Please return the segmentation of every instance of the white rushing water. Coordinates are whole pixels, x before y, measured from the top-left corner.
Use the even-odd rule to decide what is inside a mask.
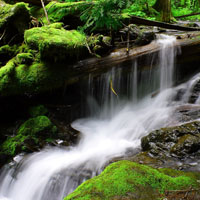
[[[0,200],[60,200],[75,189],[79,184],[87,179],[100,173],[105,163],[114,157],[124,155],[129,151],[140,148],[140,139],[152,130],[169,125],[173,108],[170,104],[175,90],[170,87],[173,85],[174,61],[176,52],[174,45],[176,39],[172,36],[164,36],[157,41],[161,46],[158,65],[160,66],[154,76],[158,78],[159,86],[154,89],[161,90],[153,99],[150,92],[147,92],[139,98],[140,90],[144,90],[143,82],[149,87],[148,77],[139,81],[137,75],[139,66],[134,62],[130,73],[126,80],[127,91],[130,95],[129,101],[124,99],[122,94],[120,97],[122,82],[122,75],[121,69],[113,70],[101,76],[99,80],[99,86],[101,90],[97,100],[94,100],[93,82],[93,78],[89,78],[89,86],[90,95],[89,100],[92,116],[88,118],[75,121],[72,126],[81,132],[81,138],[78,145],[67,149],[63,148],[47,148],[37,153],[23,157],[19,164],[15,167],[6,166],[2,172],[0,178]],[[111,89],[111,82],[117,95],[114,94]]]

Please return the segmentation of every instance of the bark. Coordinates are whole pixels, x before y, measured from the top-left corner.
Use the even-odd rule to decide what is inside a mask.
[[[39,0],[22,0],[23,2],[31,4],[37,6],[41,7],[41,1]],[[46,5],[52,1],[49,0],[44,0],[43,3],[44,1],[44,5]],[[21,0],[14,0],[13,2],[18,3],[16,2],[21,2]]]
[[[157,52],[161,49],[159,45],[155,43],[152,43],[147,45],[138,47],[134,47],[129,49],[129,53],[127,56],[126,48],[119,49],[114,51],[114,52],[107,56],[100,59],[98,58],[94,58],[83,60],[79,62],[72,67],[73,68],[76,75],[73,78],[73,80],[80,80],[76,77],[83,77],[89,73],[97,74],[102,73],[107,69],[112,67],[114,66],[118,66],[123,63],[124,65],[128,62],[132,63],[132,60],[137,57],[144,56],[149,56],[149,54]],[[199,59],[200,47],[199,49],[200,42],[199,37],[198,39],[200,33],[196,32],[194,32],[191,40],[190,36],[189,38],[187,33],[184,34],[188,37],[183,39],[177,40],[177,46],[181,47],[182,53],[180,56],[181,57],[180,61],[184,63],[184,59],[188,59],[185,61],[189,62],[193,62],[193,58],[198,60],[199,63],[200,57]],[[189,65],[188,63],[188,68],[192,69],[191,63]],[[142,57],[141,62],[145,61],[145,57]],[[146,67],[146,62],[143,62],[144,66]],[[69,83],[73,82],[69,80]]]
[[[171,10],[171,0],[157,0],[154,6],[155,10],[156,9],[159,13],[160,11],[161,21],[166,22],[170,22],[172,17]]]
[[[191,16],[200,15],[200,12],[196,13],[193,13],[185,15],[175,17],[176,19],[177,17],[177,19]]]
[[[184,31],[200,31],[200,28],[198,28],[186,27],[172,24],[161,22],[149,20],[134,16],[131,16],[130,23],[142,25],[153,26],[162,27],[160,28],[170,29]]]
[[[44,2],[45,1],[41,0],[41,3],[46,17],[48,24],[50,24],[50,22],[48,16],[47,11],[45,7]]]

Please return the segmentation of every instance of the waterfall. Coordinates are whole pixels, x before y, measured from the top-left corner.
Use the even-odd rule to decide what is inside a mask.
[[[0,179],[0,200],[60,200],[68,194],[72,192],[77,186],[86,180],[100,173],[106,162],[116,156],[122,156],[131,151],[133,152],[140,149],[140,139],[152,130],[170,125],[172,114],[174,109],[173,104],[171,104],[175,90],[173,87],[174,61],[176,54],[176,48],[174,47],[175,37],[171,36],[163,36],[156,41],[161,46],[161,50],[159,54],[158,68],[147,75],[147,72],[141,72],[139,77],[139,67],[135,60],[127,77],[123,78],[123,68],[118,67],[114,68],[97,78],[90,76],[88,80],[88,102],[91,115],[87,118],[77,120],[71,124],[73,127],[81,132],[81,138],[79,143],[74,147],[64,148],[47,148],[39,152],[22,157],[17,161],[18,165],[6,165],[1,172]],[[152,99],[152,93],[159,90],[159,91]],[[152,82],[154,78],[159,79],[155,81],[160,84]],[[97,94],[95,94],[95,87],[99,89]]]

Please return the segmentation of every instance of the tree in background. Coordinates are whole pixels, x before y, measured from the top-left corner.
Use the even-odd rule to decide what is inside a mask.
[[[160,17],[161,21],[166,22],[170,22],[172,18],[171,7],[171,0],[157,0],[154,6],[154,9],[158,11],[159,13],[160,11]]]

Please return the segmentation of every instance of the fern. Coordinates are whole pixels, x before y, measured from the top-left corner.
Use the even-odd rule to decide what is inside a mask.
[[[121,19],[122,21],[122,17],[121,15],[122,9],[126,8],[129,4],[130,0],[98,0],[94,2],[93,2],[92,6],[83,12],[81,16],[81,20],[85,22],[84,29],[87,30],[92,31],[98,29],[102,29],[115,30],[122,26]]]

